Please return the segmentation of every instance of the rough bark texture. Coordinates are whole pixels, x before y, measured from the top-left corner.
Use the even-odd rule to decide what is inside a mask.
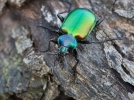
[[[134,0],[117,0],[113,6],[114,0],[68,0],[72,5],[72,9],[79,8],[79,7],[91,9],[96,15],[97,17],[101,16],[104,20],[99,26],[95,28],[93,32],[85,39],[94,41],[101,40],[108,38],[120,37],[125,36],[124,40],[119,40],[97,44],[79,44],[77,49],[80,61],[77,68],[77,83],[74,83],[74,79],[73,74],[71,69],[74,65],[76,61],[74,57],[70,54],[66,56],[67,62],[68,67],[61,68],[61,63],[56,63],[56,66],[54,66],[55,55],[51,55],[47,53],[43,53],[35,51],[35,47],[41,50],[46,50],[50,39],[59,37],[57,34],[46,29],[36,26],[41,22],[46,25],[56,29],[62,24],[56,15],[60,12],[68,10],[69,6],[66,0],[4,0],[0,0],[0,63],[0,100],[75,100],[73,99],[80,100],[134,100]],[[51,43],[51,52],[58,52],[58,45]]]

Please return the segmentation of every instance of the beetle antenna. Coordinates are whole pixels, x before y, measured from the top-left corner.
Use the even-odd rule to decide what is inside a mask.
[[[52,52],[48,52],[48,54],[53,55],[58,55],[60,53],[58,52],[54,53]]]

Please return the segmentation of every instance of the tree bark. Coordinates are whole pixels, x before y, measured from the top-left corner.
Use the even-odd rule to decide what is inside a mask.
[[[1,100],[76,100],[134,100],[134,35],[134,7],[134,0],[110,0],[90,0],[66,0],[23,0],[20,2],[10,0],[8,1],[0,1],[0,57],[0,96]],[[67,65],[68,66],[64,66],[65,62],[64,60],[63,63],[57,62],[54,67],[55,58],[56,60],[57,56],[55,55],[51,55],[50,53],[58,52],[58,45],[51,42],[50,51],[49,52],[43,53],[35,49],[37,48],[40,50],[45,50],[48,48],[49,40],[53,38],[58,38],[59,35],[44,28],[38,26],[39,22],[54,29],[59,29],[62,24],[62,22],[58,19],[57,14],[64,11],[68,10],[70,6],[69,4],[73,5],[72,6],[71,10],[78,8],[86,8],[92,10],[99,20],[100,16],[104,19],[103,22],[96,27],[91,34],[89,34],[86,40],[97,41],[102,40],[110,38],[126,37],[121,40],[115,40],[103,43],[82,44],[78,44],[77,50],[80,61],[77,67],[77,74],[76,83],[74,83],[74,78],[72,69],[76,62],[75,57],[70,54],[66,55]],[[63,16],[67,16],[66,12]]]

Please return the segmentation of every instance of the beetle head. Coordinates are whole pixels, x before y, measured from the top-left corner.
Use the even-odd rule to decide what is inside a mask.
[[[68,54],[68,48],[64,46],[60,46],[59,51],[59,53],[65,55],[67,52]]]
[[[74,38],[72,34],[66,34],[64,35],[59,36],[58,41],[59,46],[60,45],[59,51],[60,53],[65,55],[66,54],[70,51],[68,50],[71,50],[72,48],[72,50],[76,48],[77,46],[77,42],[75,38],[75,36]]]

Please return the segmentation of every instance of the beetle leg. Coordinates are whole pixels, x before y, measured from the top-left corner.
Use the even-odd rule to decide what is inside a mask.
[[[97,22],[95,27],[99,25],[104,19],[102,18],[100,18]]]
[[[50,43],[52,42],[56,44],[58,44],[57,41],[58,40],[54,38],[49,40],[48,49],[45,51],[50,51]]]
[[[56,61],[59,61],[59,58],[56,58],[54,62],[54,66],[56,66]]]
[[[100,15],[96,14],[100,17],[101,17],[97,22],[96,25],[97,26],[104,20]],[[115,0],[112,5],[112,12],[114,10],[114,6],[117,1],[118,0]]]
[[[76,63],[73,67],[72,69],[74,72],[74,82],[76,83],[77,71],[77,69],[76,69],[79,62],[78,54],[76,50],[76,49],[73,50],[74,52],[73,51],[75,58],[77,62]]]
[[[53,32],[55,32],[59,34],[59,35],[63,35],[62,34],[60,31],[60,29],[54,29],[42,23],[40,23],[36,26],[45,28]]]
[[[58,13],[57,16],[61,21],[62,23],[64,21],[64,17],[59,14],[67,13],[69,11],[63,11],[65,12]]]
[[[57,39],[53,38],[54,39],[50,39],[49,42],[47,50],[40,50],[37,48],[35,49],[41,52],[45,52],[43,53],[50,51],[50,43],[52,42],[56,44],[58,44],[57,41]]]
[[[121,40],[125,38],[126,37],[120,37],[118,38],[109,38],[104,40],[96,41],[78,41],[78,43],[85,44],[98,43],[102,43],[115,40]]]
[[[64,21],[64,17],[59,14],[61,14],[70,12],[70,11],[72,7],[71,3],[67,2],[70,6],[68,10],[68,11],[61,12],[57,14],[58,17],[61,21],[62,23]]]
[[[115,0],[112,5],[112,11],[114,11],[114,7],[116,2],[118,1],[116,0]]]

